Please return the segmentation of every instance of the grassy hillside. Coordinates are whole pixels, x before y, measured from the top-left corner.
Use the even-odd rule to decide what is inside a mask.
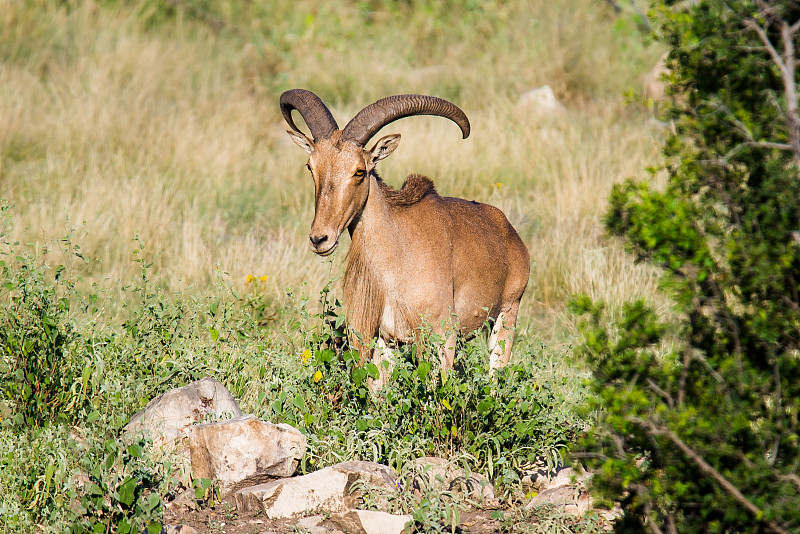
[[[127,279],[135,270],[130,258],[136,234],[156,256],[155,268],[168,288],[206,287],[218,270],[230,274],[233,285],[241,285],[248,275],[269,276],[268,291],[276,295],[303,282],[316,289],[330,276],[330,267],[307,252],[306,235],[313,212],[313,192],[303,167],[304,155],[289,140],[277,106],[279,92],[292,87],[310,88],[330,104],[340,124],[374,99],[400,92],[420,92],[452,99],[469,114],[474,134],[463,142],[447,122],[430,117],[403,121],[388,128],[404,135],[399,151],[380,166],[385,178],[397,187],[410,171],[433,177],[441,193],[493,203],[505,210],[531,249],[534,267],[522,318],[545,317],[571,293],[582,290],[614,297],[650,292],[653,282],[598,240],[597,223],[609,185],[652,164],[659,132],[646,112],[625,104],[623,92],[640,88],[642,75],[658,54],[644,48],[632,20],[618,18],[600,1],[483,3],[441,2],[349,2],[318,5],[314,2],[135,2],[122,7],[112,3],[4,1],[0,47],[0,174],[4,197],[15,206],[15,233],[25,242],[44,243],[86,222],[78,241],[86,257],[96,260],[83,275],[97,281]],[[522,92],[548,83],[568,110],[559,120],[515,114],[513,105]]]
[[[571,437],[547,433],[567,419],[580,429],[572,408],[581,401],[580,363],[569,360],[574,321],[564,312],[567,296],[580,291],[613,303],[636,295],[654,298],[655,277],[602,237],[599,221],[611,183],[643,172],[657,160],[661,131],[639,94],[644,75],[660,52],[644,44],[634,13],[616,13],[599,0],[481,2],[439,1],[188,1],[78,2],[0,0],[0,194],[5,202],[3,324],[7,349],[35,337],[52,349],[51,333],[40,328],[45,315],[71,335],[57,352],[65,362],[39,361],[40,369],[60,368],[62,377],[30,395],[51,394],[20,423],[24,395],[7,383],[0,430],[5,463],[2,505],[24,525],[62,521],[70,471],[77,468],[80,443],[100,443],[153,395],[207,373],[218,377],[257,415],[305,426],[328,425],[344,436],[372,401],[353,412],[330,410],[309,378],[315,369],[347,373],[318,357],[311,372],[301,364],[305,349],[318,356],[324,349],[319,292],[343,272],[343,252],[326,262],[309,252],[306,235],[313,215],[313,189],[303,165],[306,156],[288,138],[277,104],[281,91],[299,86],[314,91],[327,102],[341,125],[368,103],[390,94],[412,92],[447,97],[467,112],[474,132],[463,142],[452,124],[437,118],[408,118],[385,129],[404,136],[396,153],[379,165],[384,179],[398,187],[410,171],[431,176],[441,193],[491,203],[503,209],[530,248],[533,266],[519,321],[519,383],[548,383],[547,413],[535,438],[508,446],[561,451]],[[378,437],[312,441],[312,456],[327,464],[340,458],[399,455],[390,442],[392,431]],[[507,474],[472,441],[444,440],[431,433],[404,452],[468,453],[495,478],[512,473],[529,453],[511,454]],[[514,106],[523,91],[549,84],[567,111],[554,117],[520,113]],[[22,473],[24,464],[49,463],[61,456],[56,473]],[[20,360],[9,350],[0,372],[11,378]],[[479,367],[486,349],[478,339],[466,349]],[[35,448],[25,448],[13,436],[30,431]],[[468,374],[459,379],[476,388],[481,379]],[[334,302],[340,290],[334,280],[327,300]],[[270,404],[281,383],[282,404]],[[58,421],[74,425],[72,436]]]

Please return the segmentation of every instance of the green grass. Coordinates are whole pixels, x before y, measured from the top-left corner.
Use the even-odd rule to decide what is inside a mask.
[[[210,374],[232,390],[246,412],[298,425],[310,436],[305,470],[353,458],[381,460],[399,468],[407,458],[424,454],[467,455],[475,468],[492,477],[509,505],[519,500],[519,465],[535,458],[557,459],[585,423],[576,409],[585,397],[583,364],[571,355],[576,321],[564,310],[568,296],[581,291],[614,304],[631,297],[651,298],[665,314],[668,304],[656,296],[656,274],[631,262],[618,245],[603,238],[599,222],[610,186],[656,162],[662,132],[638,97],[630,104],[622,94],[638,94],[642,77],[661,52],[644,44],[631,13],[614,14],[604,3],[587,0],[548,2],[369,1],[325,3],[281,0],[273,2],[73,2],[0,0],[0,182],[6,204],[2,244],[3,398],[0,410],[0,515],[11,518],[1,529],[25,533],[37,522],[49,533],[75,518],[69,504],[87,498],[80,509],[85,522],[110,516],[76,476],[97,463],[96,484],[114,491],[123,519],[158,520],[159,508],[148,509],[150,496],[169,493],[172,474],[146,456],[112,450],[121,426],[155,394]],[[403,136],[399,150],[380,165],[383,178],[398,187],[410,171],[429,175],[441,193],[495,204],[506,212],[531,250],[532,274],[521,310],[513,366],[490,385],[483,371],[489,359],[480,337],[462,345],[461,371],[435,383],[437,358],[422,349],[405,349],[385,398],[365,396],[362,372],[353,363],[327,352],[322,311],[338,297],[344,254],[322,262],[305,245],[313,211],[313,189],[303,168],[304,155],[288,138],[276,103],[281,90],[306,87],[323,97],[341,125],[363,106],[390,93],[415,92],[450,98],[468,113],[474,132],[466,142],[444,120],[413,118],[390,126]],[[520,93],[548,83],[567,108],[563,117],[525,116],[514,109]],[[57,369],[47,384],[36,378]],[[522,393],[538,402],[523,406]],[[394,409],[407,402],[410,413]]]

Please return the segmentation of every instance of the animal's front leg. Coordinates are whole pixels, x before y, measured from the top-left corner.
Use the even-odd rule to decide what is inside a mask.
[[[453,369],[456,349],[456,332],[450,331],[444,344],[438,348],[439,352],[441,368],[444,373],[450,372]]]
[[[372,350],[372,362],[378,367],[379,373],[379,379],[368,378],[368,387],[373,394],[377,392],[387,385],[391,376],[394,364],[393,360],[394,356],[393,350],[388,346],[383,339],[379,337],[377,341],[377,347]]]

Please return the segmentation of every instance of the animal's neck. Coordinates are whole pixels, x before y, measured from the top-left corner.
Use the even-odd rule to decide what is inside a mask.
[[[403,246],[398,242],[399,236],[391,208],[379,183],[376,175],[372,173],[369,177],[371,181],[369,193],[365,206],[361,214],[348,228],[351,238],[351,248],[355,247],[359,249],[359,254],[373,261],[380,261],[384,258],[390,258]]]
[[[348,227],[351,237],[351,243],[347,256],[347,264],[343,281],[345,305],[348,311],[348,319],[352,328],[369,339],[378,335],[381,318],[388,293],[392,284],[393,262],[402,252],[402,245],[398,240],[398,234],[392,211],[375,176],[371,174],[369,195],[365,206],[359,217]]]

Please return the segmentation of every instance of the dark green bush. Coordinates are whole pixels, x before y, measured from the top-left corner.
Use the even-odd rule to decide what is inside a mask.
[[[666,118],[675,126],[665,145],[667,187],[663,190],[629,181],[614,188],[605,222],[611,233],[622,237],[631,253],[664,268],[664,286],[676,303],[667,317],[659,317],[644,301],[625,305],[620,320],[608,322],[602,305],[581,297],[574,302],[574,311],[587,314],[582,352],[594,366],[595,409],[600,411],[599,423],[582,441],[588,463],[598,469],[594,486],[601,498],[620,502],[625,514],[615,527],[621,532],[797,532],[800,527],[800,438],[797,430],[800,399],[800,122],[798,118],[795,64],[800,43],[800,7],[794,2],[705,1],[658,6],[659,37],[671,48],[668,64],[671,70]]]

